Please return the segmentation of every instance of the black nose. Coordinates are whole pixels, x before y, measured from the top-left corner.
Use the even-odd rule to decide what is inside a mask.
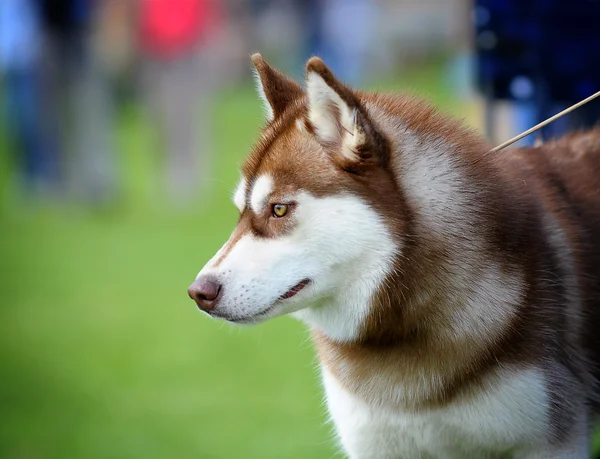
[[[188,289],[188,293],[191,299],[193,299],[197,304],[199,308],[205,311],[209,311],[213,309],[221,298],[222,286],[213,276],[202,276],[194,281]]]

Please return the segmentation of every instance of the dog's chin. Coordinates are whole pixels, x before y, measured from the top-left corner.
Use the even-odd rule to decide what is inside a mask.
[[[234,313],[220,312],[211,312],[210,315],[213,318],[223,320],[230,323],[240,325],[255,325],[266,321],[272,318],[287,313],[282,308],[278,308],[279,304],[275,304],[266,308],[255,314],[240,316]]]

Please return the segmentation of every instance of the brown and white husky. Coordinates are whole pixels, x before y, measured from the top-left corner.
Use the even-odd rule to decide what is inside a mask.
[[[259,54],[252,57],[268,120],[245,165],[233,200],[241,215],[230,239],[200,272],[188,292],[201,309],[213,317],[244,324],[258,323],[281,314],[291,314],[309,325],[319,354],[328,407],[344,450],[352,458],[589,458],[591,427],[599,393],[600,352],[600,130],[570,136],[538,147],[489,153],[490,145],[474,132],[413,97],[356,91],[340,82],[318,57],[307,61],[305,89],[267,64]]]

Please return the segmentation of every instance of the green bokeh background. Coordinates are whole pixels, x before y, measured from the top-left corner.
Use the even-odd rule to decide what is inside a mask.
[[[22,459],[197,458],[340,458],[325,412],[314,351],[304,326],[287,317],[251,328],[232,327],[203,317],[188,298],[185,290],[197,272],[227,238],[238,216],[229,196],[238,178],[238,167],[255,138],[262,121],[261,105],[250,86],[218,94],[215,105],[215,170],[211,189],[197,206],[186,210],[170,208],[160,196],[154,133],[138,106],[129,106],[118,116],[116,133],[121,155],[125,197],[116,208],[97,213],[72,205],[25,202],[10,185],[11,158],[5,136],[0,133],[0,335],[0,458]],[[444,64],[422,64],[393,81],[372,85],[379,89],[410,89],[428,95],[441,107],[459,115],[464,114],[444,82]]]

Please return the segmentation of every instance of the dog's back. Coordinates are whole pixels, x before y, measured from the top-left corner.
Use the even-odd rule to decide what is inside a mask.
[[[597,382],[600,378],[600,277],[600,127],[586,132],[575,133],[536,147],[511,150],[499,153],[499,161],[504,162],[508,171],[520,183],[518,188],[536,201],[539,213],[541,233],[538,238],[544,241],[547,273],[538,273],[549,282],[554,296],[562,301],[552,313],[555,338],[562,363],[590,384],[590,402],[597,403],[598,391]],[[553,341],[546,335],[545,346]],[[577,363],[584,365],[577,369]]]

